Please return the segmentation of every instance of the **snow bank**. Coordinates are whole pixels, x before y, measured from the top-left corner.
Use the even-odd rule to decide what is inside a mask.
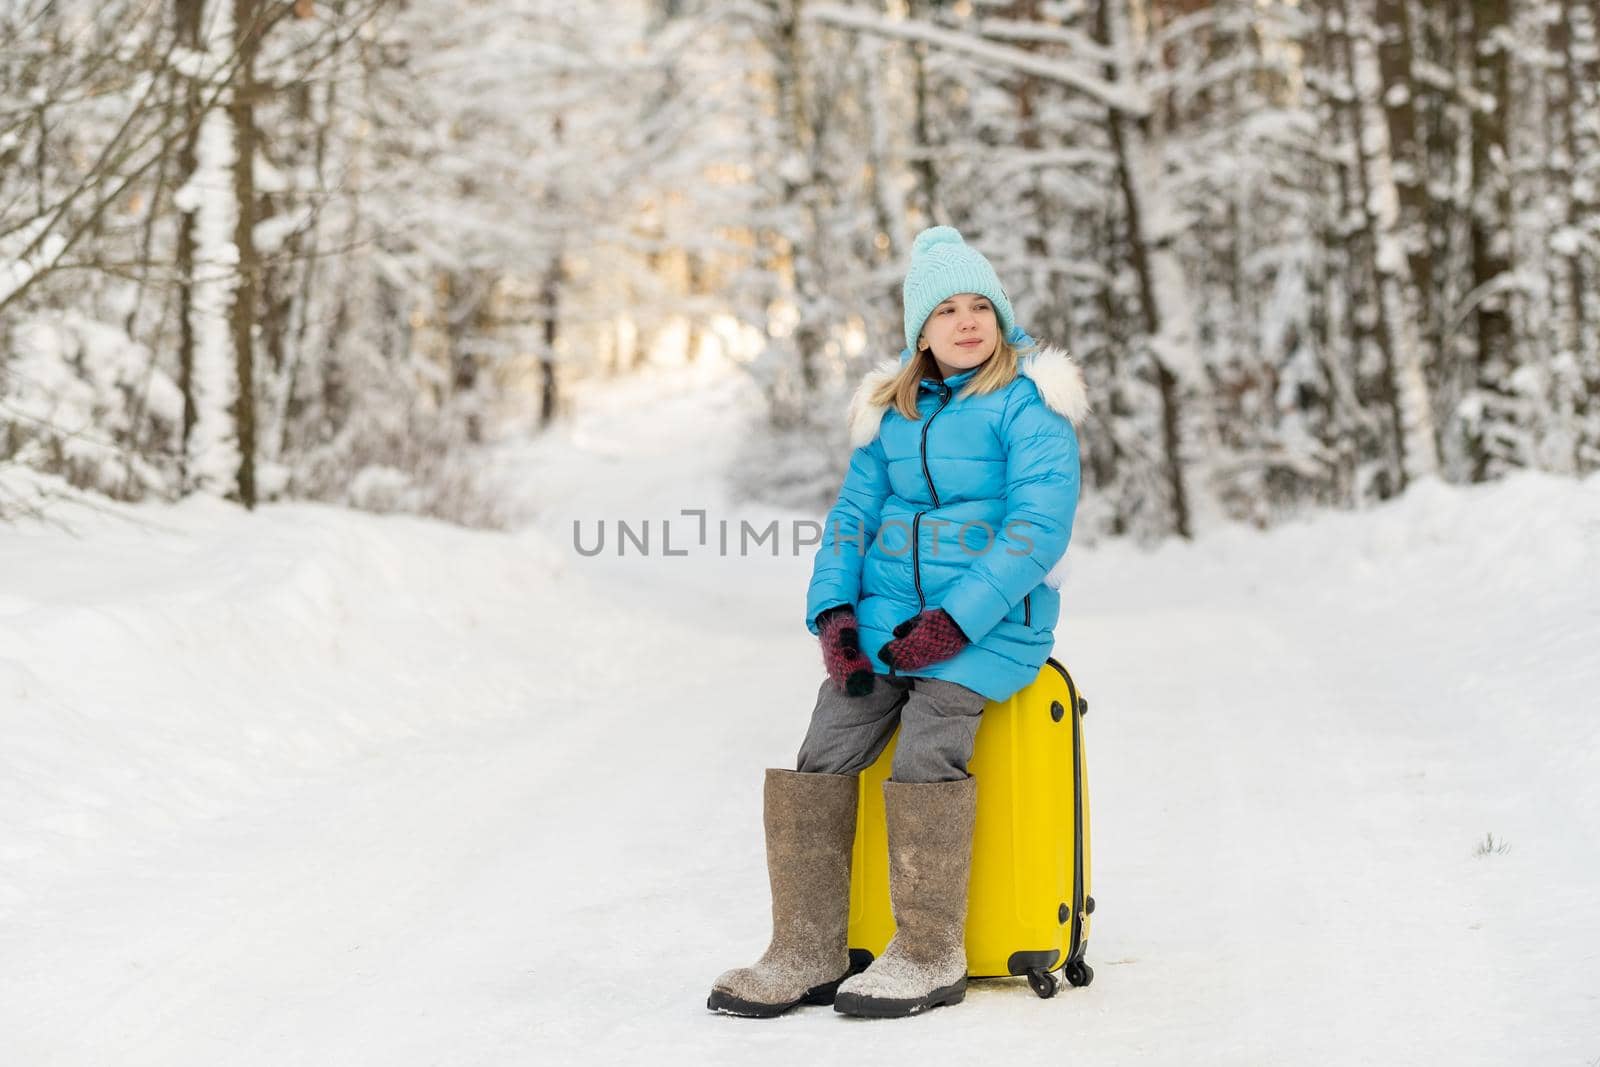
[[[557,597],[576,597],[556,555],[537,535],[489,534],[408,518],[384,518],[309,504],[273,505],[250,515],[231,505],[197,497],[175,507],[57,508],[73,532],[30,521],[0,529],[0,901],[0,918],[51,880],[83,864],[124,862],[120,854],[160,842],[198,820],[216,819],[312,775],[380,750],[398,739],[445,730],[455,721],[534,714],[554,680],[520,654],[558,626],[537,609]]]
[[[820,677],[818,655],[798,620],[810,559],[789,555],[580,558],[570,542],[573,521],[679,519],[679,508],[706,508],[710,522],[793,518],[730,502],[720,480],[750,397],[715,375],[686,388],[648,377],[497,463],[524,472],[534,525],[510,535],[296,504],[244,513],[213,501],[69,511],[74,532],[31,521],[0,528],[0,1022],[20,1062],[162,1064],[639,1062],[791,1064],[1073,1056],[1089,1062],[1486,1064],[1593,1061],[1599,863],[1600,483],[1530,475],[1467,490],[1427,482],[1368,514],[1329,514],[1268,532],[1226,528],[1196,544],[1076,550],[1056,649],[1087,693],[1094,860],[1093,986],[1041,1003],[1018,981],[976,983],[964,1005],[907,1024],[855,1024],[813,1008],[766,1025],[709,1016],[701,1005],[714,975],[757,956],[768,932],[759,806],[761,768],[791,759]]]

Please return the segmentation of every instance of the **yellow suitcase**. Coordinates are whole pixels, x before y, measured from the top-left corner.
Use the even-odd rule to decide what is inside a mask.
[[[1065,668],[1051,658],[1034,682],[1004,702],[989,702],[984,709],[968,770],[977,780],[977,806],[966,937],[969,973],[973,977],[1026,976],[1037,995],[1049,999],[1059,988],[1057,969],[1072,986],[1088,986],[1094,975],[1085,958],[1093,902],[1089,876],[1089,810],[1082,725],[1088,707]],[[873,766],[860,775],[860,799],[853,859],[849,935],[853,965],[864,966],[884,950],[895,929],[889,900],[887,843],[882,784],[889,776],[898,732]]]

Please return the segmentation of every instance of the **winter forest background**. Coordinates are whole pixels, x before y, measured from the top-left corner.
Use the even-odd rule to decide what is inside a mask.
[[[0,464],[59,492],[143,498],[316,499],[492,526],[508,522],[474,450],[561,420],[573,382],[722,352],[757,376],[767,405],[734,473],[746,492],[791,505],[825,506],[846,456],[841,406],[862,369],[899,349],[899,281],[917,229],[952,222],[993,259],[1030,333],[1066,345],[1087,370],[1095,410],[1084,430],[1086,492],[1079,536],[1186,537],[1216,516],[1264,524],[1314,506],[1362,507],[1424,478],[1477,482],[1523,467],[1577,475],[1600,467],[1600,0],[858,0],[449,0],[0,0]],[[38,497],[0,493],[0,517],[35,510]]]

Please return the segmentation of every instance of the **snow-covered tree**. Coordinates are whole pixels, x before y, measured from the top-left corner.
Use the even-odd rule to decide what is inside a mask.
[[[1308,506],[1364,506],[1423,478],[1484,479],[1527,466],[1574,474],[1600,468],[1600,28],[1589,0],[1431,4],[1418,0],[652,0],[601,4],[551,0],[169,0],[22,0],[0,7],[0,456],[121,497],[206,491],[249,503],[288,495],[497,521],[472,453],[508,433],[538,433],[566,411],[568,383],[721,347],[747,358],[769,410],[735,474],[747,490],[802,505],[826,502],[844,450],[837,409],[865,366],[900,349],[899,283],[911,237],[924,225],[952,223],[993,258],[1033,334],[1068,347],[1085,367],[1095,407],[1084,426],[1083,535],[1189,536],[1223,517],[1265,524]]]

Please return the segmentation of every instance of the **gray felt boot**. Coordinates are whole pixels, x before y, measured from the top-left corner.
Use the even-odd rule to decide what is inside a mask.
[[[833,1008],[840,1013],[887,1019],[911,1015],[939,1005],[959,1003],[964,997],[967,979],[965,928],[976,802],[976,780],[970,777],[948,783],[884,783],[888,839],[890,899],[897,930],[884,952],[864,972],[847,980],[838,990]]]
[[[716,980],[706,1006],[713,1010],[742,1016],[767,1017],[779,1015],[802,1003],[830,1004],[840,982],[850,974],[847,940],[852,851],[857,815],[857,777],[768,769],[764,789],[764,818],[774,928],[769,946],[756,965],[728,971]]]

